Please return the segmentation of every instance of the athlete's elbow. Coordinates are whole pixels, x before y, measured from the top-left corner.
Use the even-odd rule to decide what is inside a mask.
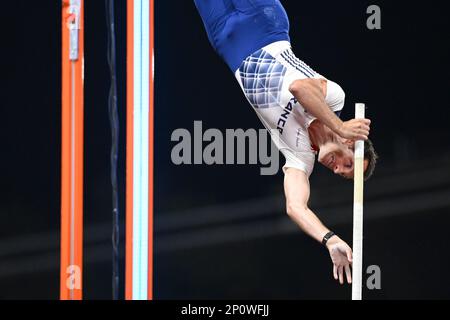
[[[298,94],[299,92],[304,90],[305,89],[305,85],[303,81],[295,81],[291,83],[289,87],[289,90],[294,96]]]
[[[286,211],[287,215],[291,218],[298,218],[302,216],[308,210],[307,206],[297,203],[290,203],[288,202],[286,206]]]
[[[312,90],[312,84],[309,79],[303,79],[301,80],[297,80],[292,82],[289,87],[289,92],[290,90],[291,94],[298,98],[301,98],[307,96]]]

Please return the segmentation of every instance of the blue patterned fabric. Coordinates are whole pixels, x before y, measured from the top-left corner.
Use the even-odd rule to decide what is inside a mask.
[[[262,49],[249,56],[247,59],[246,58],[239,69],[239,72],[245,94],[254,108],[268,108],[278,106],[283,82],[283,78],[286,72],[286,68],[267,52]]]

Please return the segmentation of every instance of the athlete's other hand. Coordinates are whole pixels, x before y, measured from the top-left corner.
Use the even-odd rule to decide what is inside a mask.
[[[348,244],[335,235],[329,239],[326,246],[329,251],[330,256],[333,264],[333,273],[334,279],[339,281],[341,285],[344,284],[344,272],[349,285],[352,281],[351,269],[352,261],[352,250]]]
[[[342,125],[338,128],[336,133],[343,138],[353,140],[367,140],[369,135],[370,129],[370,125],[371,121],[368,119],[352,119],[342,123]]]

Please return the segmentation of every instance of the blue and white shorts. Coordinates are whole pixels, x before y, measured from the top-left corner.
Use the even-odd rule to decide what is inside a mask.
[[[288,41],[280,41],[271,44],[257,51],[245,59],[235,74],[247,98],[253,107],[258,108],[266,108],[270,107],[274,104],[278,104],[283,101],[283,91],[288,95],[286,103],[292,96],[288,89],[290,84],[295,80],[309,78],[323,78],[309,66],[295,56]]]

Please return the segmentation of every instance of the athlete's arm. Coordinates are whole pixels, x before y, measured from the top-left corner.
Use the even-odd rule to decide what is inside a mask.
[[[308,203],[310,192],[310,188],[308,179],[306,175],[303,171],[293,168],[287,168],[285,174],[284,187],[285,191],[287,212],[290,218],[306,233],[317,241],[321,243],[323,238],[330,230],[325,227],[315,214],[308,207]],[[344,283],[344,273],[346,274],[347,282],[351,284],[351,273],[350,268],[352,261],[352,250],[345,242],[335,235],[329,239],[326,245],[333,263],[333,277],[342,284]]]
[[[326,79],[315,79],[309,78],[307,79],[300,79],[293,82],[290,86],[289,90],[307,111],[341,137],[353,140],[368,140],[370,120],[366,119],[354,119],[344,122],[329,108],[325,101],[326,93]]]

